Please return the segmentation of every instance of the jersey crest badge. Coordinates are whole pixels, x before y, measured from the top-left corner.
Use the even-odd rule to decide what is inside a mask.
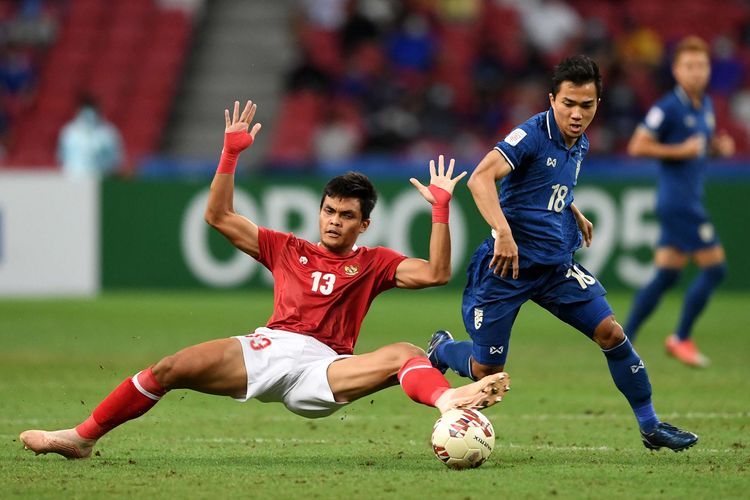
[[[684,119],[684,123],[686,127],[691,129],[696,127],[697,123],[697,122],[696,118],[692,115],[686,115]]]
[[[480,329],[483,321],[483,309],[478,308],[474,308],[474,326],[476,330]]]
[[[548,157],[547,160],[546,165],[549,167],[555,168],[556,166],[556,158],[554,158]]]
[[[349,276],[353,276],[359,273],[359,268],[357,264],[353,264],[351,265],[346,265],[344,268],[345,273]]]
[[[527,134],[523,129],[517,128],[512,131],[505,137],[504,142],[512,146],[516,146]]]
[[[300,256],[299,258],[299,262],[304,265],[306,265],[308,262],[308,258],[304,256]]]

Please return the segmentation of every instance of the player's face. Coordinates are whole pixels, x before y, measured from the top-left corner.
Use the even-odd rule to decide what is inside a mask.
[[[578,138],[582,135],[593,119],[597,109],[598,101],[595,83],[591,81],[578,86],[569,81],[563,81],[558,92],[555,96],[549,95],[550,102],[553,109],[556,123],[563,136],[567,146],[572,146]]]
[[[356,242],[358,236],[366,230],[370,221],[362,219],[361,207],[358,198],[333,198],[326,195],[321,208],[319,218],[321,244],[330,251],[336,253],[346,253],[350,251]]]
[[[710,76],[710,63],[708,55],[704,52],[700,51],[683,51],[673,63],[672,71],[676,81],[688,94],[702,94],[708,84]]]

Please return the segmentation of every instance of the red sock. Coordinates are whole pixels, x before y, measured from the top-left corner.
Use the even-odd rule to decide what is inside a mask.
[[[98,439],[110,430],[129,420],[139,417],[155,405],[167,391],[157,382],[150,367],[132,377],[125,380],[100,403],[93,412],[83,423],[76,427],[78,434],[87,439]]]
[[[406,395],[416,402],[435,407],[436,401],[446,390],[450,388],[450,384],[441,372],[432,366],[427,357],[416,357],[410,359],[403,365],[398,374],[398,379]]]

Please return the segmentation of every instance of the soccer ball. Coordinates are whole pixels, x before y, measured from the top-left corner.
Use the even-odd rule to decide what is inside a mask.
[[[432,438],[432,445],[435,456],[449,467],[455,469],[477,468],[487,460],[493,450],[495,439],[494,429],[490,421],[478,410],[464,409],[454,409],[443,414],[436,422],[433,427]]]

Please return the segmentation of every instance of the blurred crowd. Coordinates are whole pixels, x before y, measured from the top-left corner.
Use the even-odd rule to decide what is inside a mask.
[[[38,79],[39,69],[46,49],[54,40],[58,28],[60,15],[60,2],[46,0],[0,0],[0,158],[3,158],[11,125],[28,105],[33,96],[33,91]]]
[[[589,130],[593,155],[622,154],[630,134],[654,101],[673,86],[670,70],[671,49],[684,35],[697,34],[712,47],[713,73],[709,91],[714,99],[718,126],[734,136],[739,157],[750,154],[750,0],[628,0],[289,0],[294,7],[290,29],[298,58],[286,75],[284,92],[268,155],[269,165],[310,165],[386,154],[416,161],[439,152],[475,161],[515,125],[548,107],[549,76],[554,65],[567,55],[584,52],[598,60],[604,76],[604,93],[598,115]],[[122,129],[124,144],[132,158],[155,151],[167,117],[188,45],[190,29],[183,16],[167,13],[148,31],[139,24],[145,8],[155,20],[154,5],[172,7],[200,0],[87,0],[0,0],[0,159],[26,165],[47,164],[54,160],[54,142],[64,121],[73,117],[78,90],[88,90],[80,79],[99,91],[103,113]],[[146,74],[119,79],[114,63],[136,52],[134,42],[153,47],[146,53],[162,71],[151,71],[143,61],[135,66]],[[39,125],[30,112],[45,106],[56,113]],[[71,67],[93,67],[96,82]],[[161,56],[154,48],[172,44],[175,49]],[[100,39],[95,49],[87,36],[93,33]],[[168,27],[178,20],[184,25],[179,31]],[[161,118],[143,122],[144,113]],[[126,47],[123,54],[108,50]],[[108,70],[97,71],[96,61]],[[98,31],[82,23],[98,25]]]
[[[439,151],[461,158],[477,159],[517,124],[548,107],[550,69],[565,56],[583,52],[598,60],[604,76],[604,92],[599,112],[589,131],[593,154],[623,154],[629,136],[655,99],[674,85],[670,72],[671,48],[683,37],[692,33],[703,37],[713,49],[713,73],[710,88],[715,104],[718,124],[735,138],[740,156],[749,154],[748,137],[750,126],[750,8],[744,0],[709,2],[696,0],[454,0],[299,0],[293,30],[298,49],[298,63],[288,73],[285,100],[270,155],[272,163],[292,163],[308,156],[319,162],[336,161],[359,155],[386,153],[417,158]]]

